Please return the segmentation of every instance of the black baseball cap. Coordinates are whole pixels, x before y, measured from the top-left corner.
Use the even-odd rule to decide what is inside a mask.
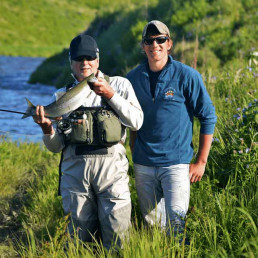
[[[73,39],[70,44],[70,54],[71,60],[75,60],[80,57],[85,56],[89,56],[93,58],[96,58],[99,51],[96,41],[90,36],[85,34],[80,34]]]

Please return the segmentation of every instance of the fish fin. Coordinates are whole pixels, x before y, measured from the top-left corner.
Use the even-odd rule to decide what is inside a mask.
[[[32,115],[24,114],[22,117],[22,119],[26,118]]]
[[[26,118],[30,116],[32,116],[32,112],[31,112],[35,107],[31,102],[30,100],[26,98],[27,104],[28,104],[27,109],[25,113],[22,117],[22,119]]]
[[[28,109],[30,107],[31,108],[35,108],[35,107],[28,98],[25,98],[27,102],[28,106]]]

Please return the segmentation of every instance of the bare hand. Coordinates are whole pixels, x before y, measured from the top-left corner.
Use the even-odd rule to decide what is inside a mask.
[[[54,129],[53,129],[51,120],[49,118],[45,117],[44,107],[37,104],[35,112],[35,116],[33,116],[33,118],[34,122],[38,124],[41,128],[44,134],[52,134],[54,133]]]
[[[205,168],[206,164],[204,163],[192,163],[194,164],[190,164],[190,174],[189,172],[190,178],[190,182],[193,183],[197,182],[201,180],[203,175],[205,171]]]
[[[91,89],[98,95],[102,97],[103,97],[108,100],[112,98],[115,92],[105,79],[101,78],[98,78],[98,81],[94,83],[92,83],[92,85]]]

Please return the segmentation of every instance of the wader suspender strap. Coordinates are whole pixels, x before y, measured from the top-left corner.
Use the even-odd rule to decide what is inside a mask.
[[[61,184],[61,177],[62,175],[61,166],[63,158],[63,151],[62,149],[61,156],[59,164],[59,177],[58,192],[58,196],[61,196],[60,186]]]
[[[63,159],[63,151],[65,150],[66,146],[65,146],[61,153],[61,156],[59,164],[59,179],[58,192],[58,196],[61,196],[60,186],[61,184],[61,177],[62,175],[61,166]],[[73,85],[73,83],[69,84],[65,86],[66,90],[66,91],[72,87]],[[104,79],[109,83],[110,82],[109,77],[110,76],[104,75]]]
[[[61,184],[61,177],[62,175],[61,166],[63,159],[63,155],[64,149],[67,147],[65,146],[61,153],[61,155],[59,163],[59,176],[58,191],[58,196],[61,196],[60,186]],[[72,87],[73,85],[73,83],[69,84],[65,86],[66,90],[66,91]]]

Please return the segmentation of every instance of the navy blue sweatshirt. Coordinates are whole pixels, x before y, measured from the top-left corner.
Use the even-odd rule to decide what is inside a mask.
[[[135,163],[147,166],[167,166],[175,164],[185,164],[190,163],[193,155],[192,135],[193,133],[193,118],[197,117],[201,123],[200,133],[205,134],[213,134],[216,121],[215,109],[204,85],[200,74],[194,69],[175,60],[170,55],[168,62],[160,74],[156,86],[154,98],[151,95],[148,71],[148,61],[144,62],[128,73],[127,77],[132,84],[137,97],[144,113],[144,120],[143,125],[137,133],[137,137],[134,147],[133,160]]]

